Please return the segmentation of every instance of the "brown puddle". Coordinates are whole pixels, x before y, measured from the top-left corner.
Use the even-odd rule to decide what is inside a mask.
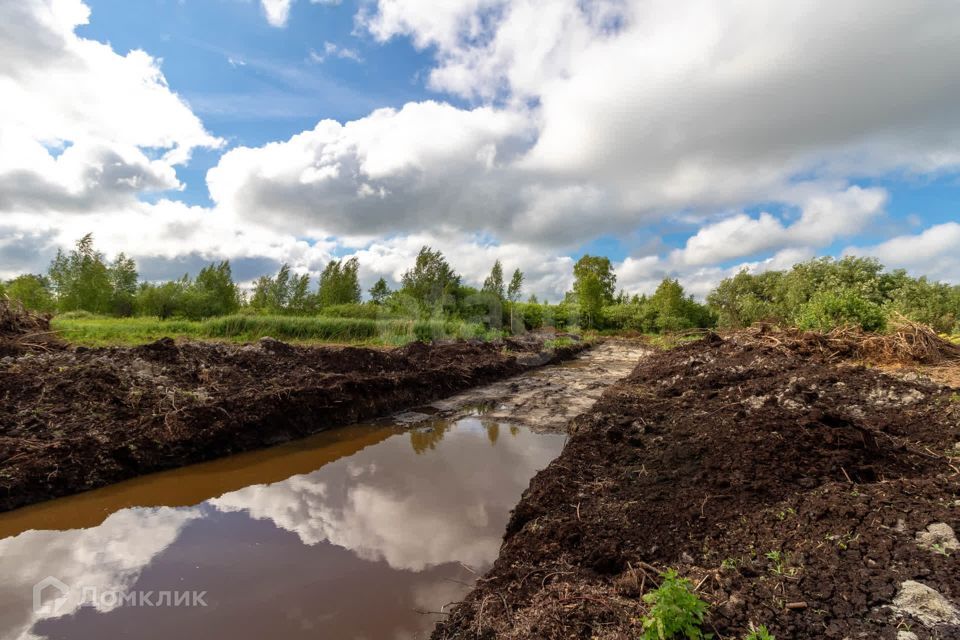
[[[478,575],[495,561],[509,513],[534,474],[559,454],[566,436],[537,433],[477,415],[450,422],[435,420],[411,431],[381,426],[360,426],[336,430],[283,446],[132,480],[118,485],[0,515],[0,638],[205,638],[426,638],[444,606],[461,598]],[[34,586],[49,576],[69,587],[61,601],[56,586],[48,586],[34,602]],[[183,605],[196,596],[195,607]]]

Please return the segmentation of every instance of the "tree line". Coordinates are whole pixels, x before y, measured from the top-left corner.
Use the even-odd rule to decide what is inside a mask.
[[[857,325],[867,330],[882,331],[892,319],[900,316],[929,325],[939,332],[948,333],[960,330],[960,286],[932,281],[925,277],[912,277],[903,269],[889,271],[876,259],[849,256],[839,260],[820,258],[797,264],[788,270],[753,274],[743,271],[723,281],[707,297],[708,305],[717,312],[719,323],[724,326],[740,327],[763,321],[809,329],[825,330],[844,324]]]
[[[92,233],[79,240],[70,252],[58,251],[45,275],[25,274],[0,284],[0,295],[20,301],[26,308],[49,313],[81,312],[120,317],[135,315],[169,318],[201,319],[244,312],[271,314],[309,315],[322,312],[369,317],[380,315],[450,316],[476,313],[480,305],[519,300],[525,276],[516,270],[509,283],[504,287],[502,266],[498,260],[482,290],[467,286],[441,253],[427,246],[420,250],[412,267],[404,273],[398,290],[394,292],[382,277],[368,291],[367,311],[355,308],[363,306],[357,258],[328,261],[314,287],[309,274],[295,274],[289,264],[283,264],[275,275],[263,275],[254,281],[251,291],[245,292],[235,283],[229,261],[214,262],[202,268],[195,278],[187,274],[178,279],[160,283],[141,282],[134,260],[120,253],[112,262],[94,247]]]
[[[24,274],[0,285],[0,294],[41,312],[87,312],[100,315],[198,319],[242,313],[281,315],[320,315],[367,318],[461,319],[516,331],[544,327],[628,330],[649,333],[713,327],[743,327],[759,321],[823,330],[849,323],[871,330],[882,330],[896,314],[927,324],[942,332],[960,331],[960,287],[909,276],[904,270],[887,271],[876,259],[848,257],[842,259],[820,258],[797,264],[789,270],[754,273],[743,271],[721,282],[702,304],[686,293],[677,279],[665,278],[651,295],[630,295],[617,289],[613,265],[607,257],[584,255],[574,264],[572,289],[556,304],[538,301],[534,295],[521,302],[526,277],[518,268],[507,281],[501,261],[496,260],[480,289],[466,285],[441,252],[424,245],[394,291],[383,277],[368,290],[367,302],[362,302],[358,259],[329,260],[314,284],[308,274],[296,274],[284,263],[275,275],[260,276],[246,293],[234,281],[229,260],[211,263],[195,275],[161,283],[141,282],[134,260],[121,254],[110,262],[95,247],[89,233],[70,252],[58,251],[45,275]]]

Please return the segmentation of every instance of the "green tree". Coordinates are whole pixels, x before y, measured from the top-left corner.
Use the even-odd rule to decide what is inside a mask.
[[[252,294],[249,301],[250,308],[260,312],[270,312],[271,292],[273,281],[272,276],[263,275],[254,280]]]
[[[187,315],[194,319],[228,315],[236,312],[240,306],[240,292],[232,277],[232,269],[229,261],[222,261],[217,263],[213,263],[201,269],[195,280],[187,286],[185,305]]]
[[[720,323],[725,326],[746,326],[758,321],[769,321],[813,328],[829,329],[838,324],[855,324],[865,327],[882,327],[891,314],[901,314],[910,319],[927,324],[939,331],[948,332],[956,328],[960,312],[956,287],[909,276],[903,269],[886,272],[876,259],[849,256],[839,260],[820,258],[797,264],[785,272],[774,271],[758,274],[743,272],[721,282],[708,297],[708,304],[719,313]]]
[[[280,268],[276,276],[260,276],[254,283],[254,289],[250,304],[253,309],[265,313],[280,313],[286,310],[291,294],[291,266],[285,262]]]
[[[49,279],[41,275],[25,274],[8,281],[0,292],[0,298],[4,295],[10,299],[19,301],[26,309],[47,313],[55,311],[55,303],[52,293]]]
[[[291,281],[292,271],[289,264],[283,262],[276,276],[272,279],[269,291],[270,309],[277,311],[285,310],[288,304],[291,292]]]
[[[113,285],[110,272],[103,254],[93,249],[93,234],[87,234],[78,241],[74,250],[68,253],[59,250],[51,264],[48,274],[57,300],[59,311],[83,310],[103,314],[110,312],[113,295]]]
[[[111,302],[111,310],[114,315],[125,316],[133,315],[134,303],[138,288],[138,274],[134,260],[127,257],[121,252],[108,268],[108,275],[112,289]]]
[[[684,291],[678,280],[666,278],[662,281],[653,295],[647,300],[646,304],[655,316],[655,327],[657,331],[675,331],[696,328],[710,327],[715,325],[715,318],[708,308],[698,303],[690,296],[686,296]]]
[[[521,295],[524,279],[524,275],[519,269],[515,269],[507,290],[507,296],[510,302],[510,321],[511,331],[514,331],[514,308],[519,300]]]
[[[817,292],[811,299],[800,307],[797,315],[798,319],[797,324],[800,328],[827,331],[835,327],[846,325],[856,325],[867,331],[878,331],[886,326],[886,315],[880,305],[870,300],[856,290],[843,290],[837,291],[823,290]]]
[[[309,284],[310,278],[309,274],[303,274],[298,276],[294,276],[291,283],[290,292],[290,296],[287,307],[287,311],[300,314],[309,313],[314,305],[314,298],[309,291]]]
[[[884,303],[888,279],[884,277],[882,264],[877,259],[848,256],[838,261],[828,257],[820,258],[797,264],[784,276],[782,298],[786,307],[795,313],[802,305],[810,301],[815,294],[821,291],[848,291],[856,294],[861,298],[878,305]]]
[[[610,260],[605,257],[585,255],[577,261],[574,267],[574,292],[576,299],[579,304],[582,318],[587,326],[594,326],[598,320],[603,307],[613,303],[616,280]]]
[[[745,327],[759,321],[786,322],[789,315],[784,299],[784,272],[772,271],[754,275],[742,269],[735,277],[723,280],[707,297],[708,304],[718,312],[720,325],[734,327]]]
[[[138,314],[146,316],[153,316],[163,320],[184,312],[184,294],[190,283],[189,277],[185,275],[182,279],[159,284],[147,283],[141,284],[136,297],[134,306]]]
[[[354,257],[344,261],[330,260],[321,275],[319,284],[318,299],[321,307],[344,304],[352,304],[359,303],[361,299],[361,290],[358,277],[359,263],[358,258]]]
[[[391,294],[392,293],[385,279],[381,276],[377,281],[369,290],[369,294],[374,304],[380,305],[384,304]]]
[[[448,304],[455,301],[454,294],[460,286],[461,277],[450,266],[440,251],[434,251],[428,246],[423,246],[419,252],[413,267],[403,274],[401,291],[414,300],[424,309],[431,309]]]
[[[505,296],[505,291],[502,264],[498,258],[495,262],[488,277],[484,281],[481,291],[497,296],[501,301]]]
[[[960,317],[960,308],[955,299],[955,288],[943,283],[931,282],[925,277],[915,279],[907,277],[902,279],[896,278],[901,272],[894,272],[891,277],[897,279],[895,286],[888,293],[890,300],[888,307],[889,311],[898,313],[912,320],[929,325],[939,332],[946,333],[954,330]]]

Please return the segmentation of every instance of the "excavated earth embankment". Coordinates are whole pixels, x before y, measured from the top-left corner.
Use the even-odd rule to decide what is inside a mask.
[[[821,638],[877,639],[960,638],[960,547],[956,535],[960,521],[960,392],[911,373],[892,375],[837,359],[836,350],[794,334],[791,338],[754,332],[722,338],[716,336],[643,359],[628,377],[607,390],[589,412],[573,420],[570,439],[561,456],[536,476],[512,515],[498,561],[471,593],[434,632],[434,639],[523,638],[639,639],[646,610],[642,597],[669,567],[678,570],[711,606],[703,630],[717,638],[744,638],[752,625],[766,625],[778,640]]]
[[[246,346],[164,340],[134,348],[71,348],[49,337],[47,320],[3,308],[0,320],[0,511],[109,484],[135,476],[266,446],[442,398],[475,385],[505,378],[541,365],[571,357],[583,348],[583,343],[544,351],[543,339],[535,337],[494,342],[415,343],[399,349],[383,350],[348,347],[299,347],[267,338]]]

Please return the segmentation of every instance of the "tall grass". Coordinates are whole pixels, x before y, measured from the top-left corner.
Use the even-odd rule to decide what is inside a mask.
[[[311,341],[353,342],[369,341],[378,335],[378,321],[352,318],[234,315],[209,319],[202,323],[201,337],[253,340],[266,336],[288,340]]]
[[[379,320],[356,318],[237,315],[231,315],[199,321],[179,320],[161,320],[153,318],[111,318],[99,316],[57,316],[51,325],[66,341],[87,346],[132,345],[148,343],[164,337],[191,339],[210,339],[234,342],[248,342],[267,336],[290,342],[401,345],[413,341],[452,338],[473,338],[490,339],[501,336],[499,332],[487,330],[481,325],[457,321]]]

